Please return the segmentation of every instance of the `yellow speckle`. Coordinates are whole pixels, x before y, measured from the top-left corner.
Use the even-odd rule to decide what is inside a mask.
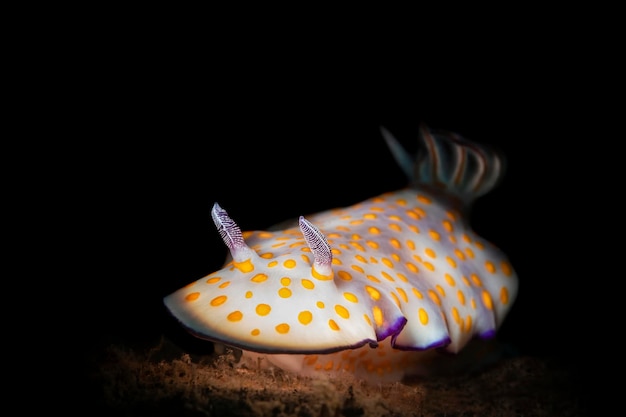
[[[251,335],[254,336],[258,336],[260,334],[260,330],[258,329],[254,329],[251,331]]]
[[[434,271],[435,269],[434,265],[432,263],[428,262],[422,262],[422,265],[427,269],[431,271]]]
[[[377,217],[377,215],[373,213],[367,213],[362,217],[365,219],[376,219]]]
[[[337,255],[341,254],[342,253],[339,249],[333,248],[332,247],[331,252],[332,254]]]
[[[366,275],[367,279],[368,279],[373,282],[378,283],[382,282],[377,278],[371,275]]]
[[[228,320],[234,322],[239,321],[242,319],[243,315],[240,311],[232,311],[227,317]]]
[[[503,273],[507,276],[511,276],[512,274],[512,269],[511,265],[507,262],[506,261],[502,261],[500,265]]]
[[[369,209],[372,211],[384,212],[385,211],[384,208],[376,206],[372,207]]]
[[[398,272],[397,274],[396,272],[396,275],[400,280],[404,282],[408,282],[408,278],[403,274]]]
[[[387,217],[391,220],[398,221],[398,222],[402,222],[402,218],[400,216],[394,215],[390,215]]]
[[[391,282],[395,281],[393,277],[391,275],[384,271],[381,271],[381,275],[386,279]]]
[[[351,241],[350,244],[351,245],[357,249],[361,251],[365,251],[365,249],[361,244],[357,242]]]
[[[269,262],[267,266],[271,268],[276,266],[279,263],[276,261],[272,261],[270,262]]]
[[[472,308],[472,309],[476,309],[477,305],[476,307],[476,301],[473,297],[472,299],[471,297],[470,304]]]
[[[414,241],[411,240],[407,240],[406,243],[407,247],[411,250],[415,250],[416,247]]]
[[[423,299],[423,295],[420,291],[413,287],[412,290],[412,291],[417,298],[422,299]]]
[[[448,220],[443,220],[442,223],[443,226],[446,231],[450,233],[451,232],[453,231],[453,227],[452,223]]]
[[[296,266],[296,261],[292,259],[288,259],[283,262],[283,266],[286,268],[292,269],[293,268]]]
[[[395,253],[393,253],[390,255],[397,263],[401,259],[399,255]]]
[[[379,327],[383,325],[384,321],[383,313],[379,306],[375,305],[372,309],[373,316],[375,322]]]
[[[301,311],[298,315],[298,319],[301,324],[305,325],[309,324],[312,320],[312,313],[309,311]]]
[[[379,300],[381,296],[380,292],[376,289],[370,286],[366,285],[365,288],[368,293],[373,300]]]
[[[205,282],[208,284],[212,284],[216,283],[222,279],[219,277],[214,277],[209,279]]]
[[[423,325],[427,325],[429,320],[428,314],[423,308],[419,308],[418,312],[418,316],[420,321]]]
[[[342,236],[341,234],[335,233],[329,233],[327,236],[327,238],[341,238]],[[331,252],[335,253],[333,248],[332,250],[331,248]]]
[[[432,300],[434,302],[439,306],[441,306],[441,302],[436,292],[432,290],[428,290],[428,294],[429,296]]]
[[[364,271],[364,269],[357,265],[352,265],[351,267],[352,269],[361,273],[365,272]]]
[[[302,286],[307,289],[313,289],[315,286],[313,282],[307,279],[302,279],[301,282]]]
[[[224,288],[225,288],[230,285],[230,281],[227,281],[219,285],[219,288],[223,289]]]
[[[358,300],[357,296],[352,293],[348,292],[344,292],[343,295],[345,299],[351,302],[356,303],[358,302]]]
[[[284,288],[280,288],[278,292],[279,296],[283,298],[289,298],[292,294],[291,290],[287,288],[283,287]]]
[[[352,280],[352,278],[351,274],[345,271],[342,270],[338,272],[338,274],[339,278],[344,279],[342,280],[348,281]]]
[[[305,252],[309,252],[312,250],[308,247],[304,247],[300,249],[302,250],[301,251]]]
[[[366,314],[363,315],[365,322],[366,320],[367,324],[371,326],[371,321],[368,315]]]
[[[471,331],[472,323],[472,318],[469,314],[467,317],[466,315],[466,323],[465,330],[469,332]]]
[[[315,278],[322,281],[328,280],[332,280],[332,279],[334,275],[332,270],[331,270],[329,275],[326,275],[319,273],[314,265],[311,269],[311,275]]]
[[[480,287],[482,284],[481,279],[474,273],[470,275],[470,277],[475,285]]]
[[[309,264],[311,263],[309,257],[307,255],[303,254],[301,254],[301,258],[304,262]]]
[[[466,249],[465,247],[465,252],[469,258],[474,259],[475,257],[475,255],[472,249],[468,247]]]
[[[268,276],[265,274],[260,273],[258,274],[257,274],[253,277],[251,279],[252,282],[256,282],[259,283],[264,281],[268,279]]]
[[[347,227],[343,226],[337,226],[336,229],[342,231],[348,232],[351,230]]]
[[[302,241],[297,241],[299,242],[295,242],[289,245],[290,248],[292,248],[304,245],[306,243]]]
[[[269,314],[271,310],[271,308],[269,305],[265,304],[258,304],[256,308],[256,313],[261,316],[264,316]]]
[[[285,245],[285,242],[281,242],[279,243],[277,243],[270,246],[273,248],[277,248]]]
[[[509,304],[508,303],[509,299],[508,290],[506,287],[502,287],[500,291],[500,300],[503,305]]]
[[[418,234],[420,233],[420,228],[415,225],[409,225],[409,229],[415,233]]]
[[[396,201],[396,205],[397,204],[401,206],[406,206],[407,202],[405,199],[397,199]]]
[[[422,195],[418,195],[417,198],[418,201],[424,204],[431,204],[431,202],[430,198],[427,197]]]
[[[270,238],[274,235],[272,233],[266,232],[259,232],[258,235],[258,237],[263,238]]]
[[[394,268],[394,266],[392,262],[387,258],[382,258],[381,261],[384,264],[388,267],[390,268]]]
[[[355,255],[355,259],[363,263],[368,263],[366,259],[361,255]]]
[[[415,211],[411,210],[408,210],[405,212],[408,217],[410,217],[415,220],[419,220],[420,218],[420,217]]]
[[[457,308],[456,307],[452,307],[451,311],[453,319],[456,323],[460,323],[461,319]]]
[[[454,235],[449,235],[449,239],[451,243],[456,244],[457,242],[456,236]]]
[[[289,286],[291,282],[291,279],[287,277],[282,277],[280,281],[283,286]]]
[[[430,248],[426,248],[424,251],[426,255],[432,258],[436,258],[436,254],[434,250]]]
[[[390,292],[390,294],[394,301],[397,306],[400,307],[400,301],[397,296],[394,292]]]
[[[247,291],[245,294],[245,298],[249,298],[248,299],[252,297],[253,295],[254,294],[250,291]]]
[[[435,287],[436,289],[440,294],[440,295],[445,297],[445,291],[438,283]]]
[[[360,220],[353,220],[349,222],[352,225],[359,225],[363,223],[363,220],[359,219]]]
[[[355,233],[351,235],[351,239],[357,241],[355,240],[360,240],[361,238],[361,236],[360,235]]]
[[[396,287],[396,289],[400,295],[404,302],[408,302],[408,297],[404,289],[400,288],[401,287]]]
[[[316,301],[316,306],[321,309],[325,308],[325,306],[323,302],[322,301],[318,301],[317,303]]]
[[[276,331],[281,334],[285,334],[289,332],[290,328],[290,326],[289,325],[285,323],[281,323],[275,327]]]
[[[401,244],[398,239],[394,238],[393,238],[389,240],[390,244],[397,249],[399,249],[401,248]]]
[[[412,273],[418,273],[419,271],[419,269],[413,264],[407,261],[406,266]]]
[[[457,285],[454,279],[449,273],[445,273],[444,276],[444,278],[448,284],[448,285],[453,286]]]
[[[263,258],[266,259],[271,259],[273,256],[273,254],[269,252],[268,253],[264,253],[259,256]]]
[[[471,239],[467,234],[464,234],[463,233],[462,238],[466,243],[471,243],[472,240]]]
[[[398,232],[402,231],[402,229],[398,224],[394,223],[390,223],[388,226],[390,229]]]
[[[457,291],[457,296],[459,301],[461,305],[465,305],[465,301],[466,302],[464,293],[460,290]]]
[[[465,255],[460,249],[456,248],[454,251],[455,255],[461,260],[465,260]]]
[[[337,265],[342,265],[342,264],[341,260],[335,257],[331,260],[332,264]]]
[[[490,294],[485,290],[482,292],[482,296],[483,302],[484,304],[487,309],[492,310],[493,308],[493,302]]]
[[[446,256],[446,260],[451,267],[456,268],[457,266],[456,261],[449,256]]]
[[[374,234],[380,234],[380,229],[376,227],[370,227],[368,230],[369,233]]]
[[[194,292],[189,294],[185,297],[185,300],[190,301],[194,301],[198,299],[200,295],[200,293],[198,292]]]
[[[482,242],[476,241],[474,243],[476,247],[480,250],[483,250],[485,246],[484,245]]]
[[[433,240],[438,241],[440,240],[440,235],[437,231],[433,230],[430,230],[429,233],[429,235]]]
[[[335,305],[335,310],[338,315],[345,319],[348,319],[350,315],[348,310],[344,307],[341,305]]]
[[[336,322],[334,320],[330,319],[329,318],[328,324],[331,329],[335,331],[338,331],[340,329]]]
[[[254,270],[254,266],[251,262],[250,259],[240,262],[233,262],[233,266],[241,271],[241,272],[246,273],[250,272]]]
[[[213,298],[210,303],[212,306],[219,306],[226,302],[227,298],[226,296],[222,295],[220,296]]]
[[[457,215],[453,212],[448,210],[447,212],[446,210],[446,214],[451,220],[455,221],[457,219]]]
[[[485,264],[485,268],[486,268],[488,272],[493,273],[497,272],[496,271],[495,265],[490,261],[486,261]]]
[[[373,264],[377,264],[379,262],[378,259],[372,256],[370,258],[370,262]]]
[[[367,245],[374,249],[378,249],[379,248],[379,244],[378,243],[374,241],[369,240],[365,242]]]

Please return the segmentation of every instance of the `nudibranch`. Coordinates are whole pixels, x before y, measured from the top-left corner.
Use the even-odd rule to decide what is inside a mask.
[[[512,307],[518,288],[517,276],[506,254],[473,231],[469,223],[469,210],[474,200],[496,186],[503,174],[503,157],[490,147],[471,142],[457,134],[432,130],[422,124],[419,134],[419,150],[413,158],[384,127],[382,134],[396,160],[409,179],[407,188],[382,194],[349,207],[333,209],[298,219],[281,230],[243,231],[219,204],[214,204],[211,214],[216,227],[229,251],[224,267],[166,296],[163,301],[170,313],[194,336],[243,350],[243,356],[264,357],[273,365],[305,375],[317,375],[332,372],[350,372],[359,377],[398,381],[416,371],[429,356],[440,351],[457,353],[475,338],[492,338]]]

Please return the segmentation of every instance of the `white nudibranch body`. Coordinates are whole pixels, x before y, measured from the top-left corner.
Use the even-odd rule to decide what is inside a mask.
[[[277,366],[306,375],[348,372],[370,379],[399,380],[418,369],[420,364],[439,350],[457,353],[474,338],[492,338],[513,304],[518,288],[517,276],[507,258],[500,250],[473,232],[465,215],[473,200],[495,186],[502,174],[501,156],[486,147],[472,143],[454,134],[433,132],[422,126],[420,138],[423,151],[415,159],[408,156],[385,129],[383,134],[400,165],[412,179],[409,187],[372,198],[349,207],[335,209],[303,217],[284,230],[243,232],[216,202],[211,215],[231,255],[223,268],[184,287],[165,297],[165,305],[184,327],[198,337],[239,348],[249,355],[260,354]]]

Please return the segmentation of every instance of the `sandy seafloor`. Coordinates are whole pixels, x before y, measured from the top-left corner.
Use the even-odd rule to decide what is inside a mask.
[[[579,378],[584,376],[573,370],[569,363],[554,358],[536,357],[523,355],[503,358],[477,371],[426,377],[394,383],[369,383],[345,373],[326,378],[303,377],[276,369],[251,369],[247,366],[239,366],[232,351],[216,354],[190,354],[163,338],[155,343],[137,347],[112,344],[94,354],[88,373],[88,415],[119,416],[280,416],[316,417],[335,416],[415,416],[428,417],[451,416],[582,416],[587,414],[590,398]]]

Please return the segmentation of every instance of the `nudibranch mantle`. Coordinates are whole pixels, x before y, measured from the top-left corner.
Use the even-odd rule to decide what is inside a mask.
[[[173,316],[195,336],[241,349],[248,356],[261,355],[277,366],[307,375],[346,371],[368,378],[372,375],[385,380],[399,380],[419,368],[419,362],[438,349],[456,354],[474,338],[491,338],[504,320],[516,297],[518,285],[517,276],[505,254],[472,230],[466,215],[474,199],[492,189],[502,177],[502,156],[488,147],[470,142],[455,134],[432,131],[421,125],[420,134],[420,151],[415,158],[409,156],[388,131],[382,128],[383,135],[396,159],[411,181],[407,188],[383,194],[346,208],[339,208],[301,217],[282,230],[243,231],[216,202],[211,212],[213,220],[230,253],[224,267],[166,296],[164,303]]]

